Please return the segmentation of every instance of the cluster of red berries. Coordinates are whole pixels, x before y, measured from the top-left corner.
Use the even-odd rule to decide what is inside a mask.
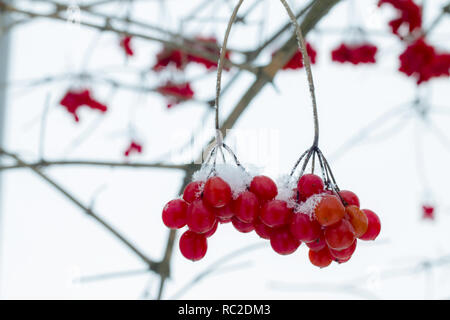
[[[321,178],[313,174],[305,174],[299,180],[295,191],[298,204],[295,208],[295,215],[290,227],[290,231],[294,238],[304,242],[309,248],[309,258],[312,264],[322,268],[330,265],[332,261],[343,263],[348,261],[356,250],[357,239],[364,240],[374,240],[380,232],[381,226],[379,218],[373,211],[366,209],[360,209],[360,202],[356,194],[348,190],[336,191],[326,189]]]
[[[297,188],[293,190],[289,199],[283,200],[278,197],[278,188],[273,180],[265,176],[254,176],[247,189],[233,199],[230,185],[217,175],[210,178],[205,182],[195,181],[186,186],[182,199],[171,200],[163,209],[162,218],[165,225],[173,229],[180,229],[187,225],[189,229],[181,236],[179,244],[181,253],[188,259],[195,261],[203,258],[207,250],[207,238],[215,233],[219,223],[231,222],[238,231],[244,233],[255,231],[261,238],[269,240],[274,251],[282,255],[292,254],[304,241],[310,250],[309,255],[311,263],[320,267],[327,267],[333,260],[342,263],[348,261],[356,248],[356,239],[367,240],[374,240],[380,232],[380,219],[371,210],[359,210],[359,200],[355,194],[349,191],[341,191],[337,194],[329,190],[325,190],[323,180],[316,175],[306,174],[299,179]]]
[[[127,157],[128,157],[133,153],[142,153],[143,149],[143,146],[139,143],[133,140],[134,141],[131,141],[127,148],[124,152],[124,156]]]
[[[161,71],[171,66],[178,70],[181,70],[185,68],[187,64],[192,63],[200,64],[207,68],[208,70],[217,68],[217,61],[211,61],[203,57],[187,53],[180,49],[164,48],[156,56],[157,61],[153,67],[153,71]],[[203,38],[205,37],[196,37],[194,49],[206,52],[216,56],[219,58],[220,52],[216,37]],[[225,56],[228,60],[230,56],[230,51],[227,51]]]
[[[120,45],[123,49],[127,57],[128,56],[132,56],[134,55],[134,51],[132,47],[131,46],[131,40],[132,40],[131,36],[126,36],[122,38],[120,42]]]
[[[422,206],[422,218],[426,220],[434,220],[435,218],[435,207],[431,205],[425,204],[423,205]]]
[[[389,22],[389,26],[390,26],[393,33],[398,36],[402,39],[416,31],[420,31],[422,24],[422,7],[418,5],[412,0],[379,0],[378,5],[380,7],[385,4],[389,4],[395,8],[398,12],[398,16],[394,19]],[[405,30],[409,31],[405,34],[401,34],[400,31]]]
[[[375,56],[377,52],[378,48],[370,43],[365,43],[353,45],[343,43],[332,51],[331,54],[332,60],[339,63],[350,63],[355,65],[360,64],[375,63],[376,61]]]
[[[288,69],[295,70],[300,69],[304,67],[303,60],[303,56],[300,50],[297,50],[290,60],[284,65],[282,69],[285,70],[290,70]],[[312,46],[309,42],[307,43],[306,44],[306,49],[309,57],[312,64],[316,63],[317,52]],[[275,52],[271,55],[274,55],[278,52]]]
[[[189,82],[181,83],[176,83],[169,81],[164,85],[157,88],[157,91],[162,95],[168,98],[168,102],[167,107],[170,108],[175,105],[185,101],[190,100],[194,97],[194,93]]]
[[[433,78],[445,76],[450,76],[450,53],[443,53],[439,52],[432,46],[428,44],[424,38],[419,38],[407,47],[405,51],[399,56],[400,64],[399,71],[402,72],[411,77],[415,77],[418,85]]]
[[[102,112],[107,112],[107,106],[99,102],[92,97],[91,90],[85,89],[79,91],[73,90],[69,90],[60,101],[60,105],[64,106],[68,112],[72,114],[76,122],[79,122],[79,117],[77,113],[78,109],[83,106],[86,106],[92,109],[100,110]]]

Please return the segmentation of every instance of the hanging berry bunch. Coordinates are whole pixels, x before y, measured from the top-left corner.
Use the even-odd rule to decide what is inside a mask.
[[[120,45],[123,49],[126,56],[130,57],[134,55],[134,51],[131,45],[132,36],[124,36],[120,41]]]
[[[429,204],[423,204],[421,210],[422,208],[422,219],[427,220],[434,220],[435,218],[435,208],[433,205]]]
[[[143,149],[143,146],[139,143],[133,140],[132,140],[124,152],[124,156],[127,157],[134,153],[142,153]]]
[[[304,67],[303,61],[302,54],[300,50],[297,50],[290,60],[284,65],[282,69],[285,70],[295,70],[300,69]],[[317,52],[309,42],[306,44],[307,48],[307,52],[310,58],[312,64],[316,63]],[[274,52],[273,55],[274,55],[278,52]]]
[[[85,106],[89,107],[89,108],[101,111],[103,113],[107,111],[107,106],[99,102],[93,98],[90,89],[77,90],[71,89],[73,90],[68,90],[64,96],[60,101],[60,105],[64,106],[68,112],[72,114],[76,122],[79,122],[79,117],[77,113],[79,108]]]
[[[194,95],[194,91],[193,91],[189,82],[181,83],[176,83],[169,81],[164,85],[157,88],[157,91],[163,96],[167,97],[168,101],[167,108],[171,108],[173,106],[182,102],[187,101],[193,99]]]
[[[331,53],[332,61],[340,63],[350,63],[355,65],[362,64],[371,64],[376,63],[376,55],[378,48],[374,45],[368,43],[350,44],[342,43],[335,49]]]
[[[315,134],[312,146],[302,154],[294,166],[284,187],[290,190],[294,189],[293,194],[290,198],[295,203],[289,205],[293,208],[293,216],[288,229],[284,230],[282,235],[283,239],[280,248],[276,247],[271,236],[272,247],[278,252],[284,254],[293,252],[303,240],[309,248],[309,258],[312,264],[319,267],[326,267],[333,261],[340,263],[348,261],[356,249],[357,238],[363,240],[374,240],[379,234],[381,227],[379,218],[373,211],[365,209],[361,210],[358,197],[352,192],[340,190],[327,160],[318,146],[319,136],[319,127],[314,85],[310,62],[305,43],[300,28],[294,15],[288,6],[285,0],[280,0],[286,8],[291,19],[296,28],[296,34],[299,47],[303,54],[303,58],[308,80],[313,109]],[[294,175],[299,166],[301,170],[295,188],[292,184]],[[319,164],[322,174],[322,178],[314,174],[316,160]],[[311,160],[311,174],[305,174],[307,167]]]
[[[200,171],[194,174],[194,180],[186,186],[181,199],[172,200],[164,207],[162,215],[164,224],[169,228],[178,229],[188,226],[188,230],[184,232],[180,239],[180,250],[184,257],[194,261],[204,257],[207,250],[207,238],[214,234],[219,224],[231,222],[238,231],[245,233],[255,231],[261,238],[269,240],[272,248],[278,254],[285,255],[294,253],[303,241],[310,248],[309,257],[312,264],[319,267],[327,267],[333,260],[339,263],[348,262],[356,248],[356,239],[373,240],[378,236],[381,227],[379,217],[373,212],[366,209],[361,210],[358,197],[352,192],[339,189],[330,167],[318,146],[319,128],[311,66],[305,43],[295,16],[285,0],[280,0],[286,9],[296,29],[296,33],[308,78],[314,113],[315,135],[312,147],[305,151],[295,165],[287,179],[277,186],[273,180],[265,176],[252,176],[244,169],[228,146],[223,143],[219,128],[219,102],[223,61],[229,32],[243,0],[240,0],[233,13],[227,28],[219,61],[215,104],[216,108],[216,142]],[[235,162],[234,170],[240,172],[234,179],[216,166],[218,153],[225,161],[225,152],[232,156]],[[323,179],[314,174],[316,159],[320,165]],[[312,174],[304,174],[311,159]],[[299,165],[301,169],[298,181],[293,178]],[[230,168],[227,164],[224,168]]]
[[[411,35],[416,32],[420,32],[422,27],[422,7],[418,5],[412,0],[379,0],[378,5],[380,7],[383,5],[388,4],[395,8],[398,12],[398,16],[389,22],[389,26],[391,27],[392,33],[396,35],[401,39],[403,39]]]
[[[418,5],[412,0],[380,0],[378,6],[388,4],[397,9],[399,16],[395,19],[389,22],[393,33],[399,37],[406,45],[404,52],[399,56],[400,64],[399,71],[405,74],[409,77],[415,78],[417,86],[434,78],[441,77],[450,77],[450,53],[438,50],[428,42],[427,34],[423,29],[422,7]]]

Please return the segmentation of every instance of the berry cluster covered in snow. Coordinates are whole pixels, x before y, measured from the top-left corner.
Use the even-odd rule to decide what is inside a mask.
[[[312,264],[319,267],[327,267],[333,260],[339,263],[348,262],[356,248],[357,238],[363,240],[374,240],[380,232],[380,221],[377,215],[368,209],[360,210],[358,197],[350,191],[340,191],[338,195],[333,191],[325,189],[322,179],[314,174],[303,175],[294,188],[284,180],[279,187],[271,178],[261,175],[252,177],[243,172],[236,174],[238,167],[225,172],[218,172],[213,176],[209,177],[204,174],[205,170],[201,171],[194,175],[194,181],[187,185],[181,198],[170,201],[163,209],[162,218],[165,225],[173,229],[188,228],[181,237],[179,244],[181,253],[188,259],[195,261],[203,258],[207,250],[207,238],[213,235],[220,224],[231,222],[236,230],[243,233],[256,232],[261,238],[269,240],[273,250],[282,255],[293,254],[303,241],[309,248],[309,257]]]

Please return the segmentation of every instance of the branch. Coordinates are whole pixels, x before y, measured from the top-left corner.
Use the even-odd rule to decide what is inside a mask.
[[[113,32],[119,35],[127,34],[129,36],[162,43],[165,47],[176,49],[182,49],[184,52],[202,57],[216,63],[217,57],[216,55],[206,51],[198,49],[191,45],[196,44],[196,40],[189,40],[181,42],[170,41],[136,32],[131,32],[124,28],[116,28],[111,25],[111,19],[105,16],[105,22],[102,24],[97,24],[84,21],[77,21],[78,24],[100,30],[101,31],[106,31]],[[8,11],[25,15],[31,18],[44,18],[67,22],[67,18],[63,16],[59,13],[59,8],[52,13],[47,14],[30,11],[18,8],[0,1],[0,10]],[[245,63],[243,64],[235,63],[227,59],[225,65],[228,67],[234,67],[248,71],[255,74],[257,69]],[[182,38],[180,35],[178,38]]]
[[[191,164],[175,164],[153,163],[144,163],[124,162],[102,161],[78,160],[66,160],[52,161],[43,160],[32,163],[17,162],[16,164],[10,165],[0,166],[0,171],[4,170],[22,168],[29,168],[31,167],[39,169],[44,167],[57,166],[94,166],[111,167],[134,168],[140,168],[171,169],[186,170],[190,166],[194,166]]]
[[[159,263],[154,261],[149,258],[134,245],[108,223],[102,218],[95,213],[94,213],[92,209],[88,207],[83,204],[66,190],[52,179],[41,171],[36,167],[29,164],[24,161],[16,155],[8,152],[1,148],[0,149],[0,155],[5,155],[13,159],[20,165],[27,168],[31,169],[34,173],[40,177],[48,183],[62,194],[70,201],[83,211],[86,214],[91,217],[101,225],[107,230],[115,237],[133,252],[147,265],[149,269],[155,272],[159,272]]]

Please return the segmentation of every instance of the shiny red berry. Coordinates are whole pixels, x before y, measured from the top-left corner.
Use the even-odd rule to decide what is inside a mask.
[[[254,225],[251,223],[245,223],[235,217],[233,217],[231,221],[236,230],[240,231],[238,232],[246,233],[250,232],[254,230]]]
[[[299,179],[297,187],[300,197],[300,199],[304,200],[315,194],[319,194],[323,192],[324,190],[324,185],[323,181],[319,176],[312,174],[305,174]]]
[[[332,249],[338,250],[342,250],[347,248],[351,246],[355,240],[355,234],[354,229],[350,222],[345,219],[343,219],[337,223],[326,228],[324,232],[325,240],[328,246]]]
[[[262,222],[258,217],[253,223],[255,231],[261,238],[266,239],[270,239],[270,236],[274,229],[269,227]]]
[[[179,243],[180,250],[183,256],[189,260],[196,261],[202,259],[205,255],[207,251],[207,240],[205,236],[188,230],[181,236]]]
[[[319,251],[326,247],[327,246],[325,240],[323,232],[318,236],[320,237],[315,240],[306,244],[310,249],[311,250],[315,251]]]
[[[255,176],[251,182],[249,190],[256,195],[261,201],[265,201],[272,200],[278,194],[278,190],[276,185],[274,181],[268,177],[266,176],[261,175],[259,176]]]
[[[361,210],[365,213],[368,219],[368,226],[367,231],[358,239],[365,240],[375,240],[379,234],[381,229],[381,225],[379,217],[372,211],[367,209],[365,209]]]
[[[187,222],[187,208],[188,206],[186,202],[180,199],[176,199],[168,202],[164,208],[162,212],[162,219],[164,224],[168,227],[173,229],[177,229],[181,228],[185,226]]]
[[[299,212],[300,213],[295,213],[291,223],[290,224],[290,230],[293,236],[295,236],[297,239],[306,243],[311,242],[319,238],[321,234],[321,226],[317,221],[306,214]]]
[[[311,263],[316,266],[322,268],[326,267],[330,265],[333,259],[329,252],[328,247],[327,249],[326,247],[318,251],[309,250],[309,258]]]
[[[279,227],[285,225],[289,223],[292,216],[292,210],[287,207],[287,202],[280,200],[273,200],[264,204],[261,209],[260,216],[261,221],[265,224],[270,227]]]
[[[183,194],[183,198],[187,203],[191,203],[196,200],[201,198],[200,197],[204,182],[199,181],[195,181],[190,183],[185,187]]]
[[[236,217],[242,221],[248,223],[250,223],[254,221],[258,214],[259,208],[259,203],[258,199],[255,194],[249,191],[245,191],[239,195],[237,199],[233,203],[233,208],[235,212]]]
[[[340,195],[343,201],[345,201],[345,205],[353,205],[358,207],[358,208],[360,207],[360,203],[359,199],[356,194],[351,191],[346,190],[343,190],[339,191],[339,195]]]
[[[345,249],[341,250],[337,250],[331,249],[329,250],[331,255],[336,259],[341,261],[351,257],[356,249],[356,247],[357,241],[355,240],[351,246]]]
[[[231,219],[234,215],[234,213],[231,204],[228,205],[220,208],[211,208],[214,212],[217,218],[221,220],[227,220]]]
[[[331,195],[325,194],[315,208],[315,216],[317,220],[321,226],[329,226],[336,223],[342,219],[345,215],[345,208],[341,201],[336,195]]]
[[[207,206],[202,200],[196,200],[188,206],[187,213],[187,224],[189,229],[197,233],[204,233],[212,229],[216,221],[216,217],[212,209]]]
[[[271,246],[275,252],[282,255],[286,255],[291,254],[296,251],[299,246],[300,246],[301,242],[292,235],[287,227],[279,228],[273,230],[270,237],[270,242]]]
[[[208,238],[212,236],[217,231],[218,227],[218,221],[216,221],[212,229],[203,234],[206,238]]]
[[[205,184],[203,192],[203,197],[206,202],[213,207],[218,208],[225,206],[231,201],[232,195],[231,189],[229,185],[220,177],[215,176],[208,179]]]

